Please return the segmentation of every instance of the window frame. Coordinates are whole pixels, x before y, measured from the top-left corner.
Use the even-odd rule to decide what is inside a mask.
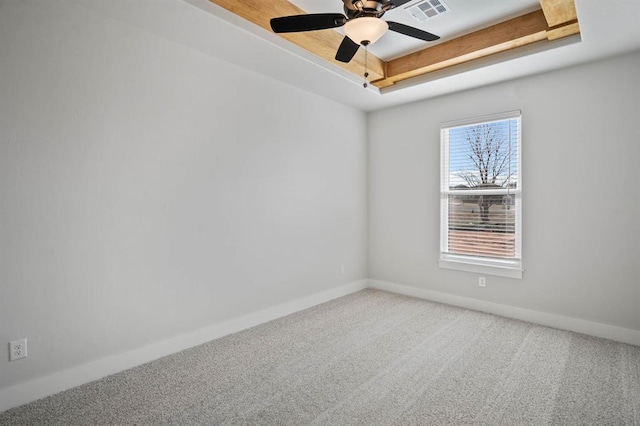
[[[440,148],[441,152],[440,161],[441,182],[440,187],[440,252],[438,264],[440,268],[513,278],[522,279],[523,270],[522,265],[522,158],[522,115],[520,110],[515,110],[502,113],[447,122],[441,124]],[[452,253],[448,251],[449,241],[449,195],[468,195],[469,190],[460,190],[450,189],[449,180],[449,159],[450,155],[449,144],[449,129],[507,120],[517,119],[519,127],[517,145],[517,189],[499,189],[474,190],[474,194],[483,195],[507,194],[514,196],[515,218],[515,251],[516,255],[514,259]]]

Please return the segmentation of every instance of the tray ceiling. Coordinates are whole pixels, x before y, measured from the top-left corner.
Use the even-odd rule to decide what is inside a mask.
[[[404,9],[415,2],[387,12],[393,15],[393,19],[441,35],[439,43],[424,43],[420,44],[396,34],[385,34],[386,40],[377,47],[373,44],[368,60],[369,81],[380,89],[392,86],[399,82],[500,53],[515,50],[531,44],[550,43],[559,39],[579,34],[580,30],[574,0],[539,0],[539,3],[526,0],[503,2],[492,0],[448,0],[447,4],[452,11],[436,18],[417,25]],[[301,14],[340,11],[342,2],[336,0],[328,1],[294,0],[295,4],[286,0],[275,0],[267,3],[262,0],[209,0],[213,3],[264,29],[270,30],[269,21],[273,17]],[[364,68],[364,48],[360,50],[350,63],[344,64],[334,60],[335,52],[344,36],[338,31],[330,30],[280,34],[285,39],[321,58],[356,75],[362,75]]]

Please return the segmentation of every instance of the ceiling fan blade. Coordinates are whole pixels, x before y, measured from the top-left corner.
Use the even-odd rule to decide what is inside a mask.
[[[347,63],[352,59],[357,52],[360,45],[351,40],[349,37],[345,36],[342,42],[339,47],[335,57],[336,60]]]
[[[396,22],[387,21],[388,27],[389,25],[389,30],[397,32],[408,36],[426,41],[435,41],[441,38],[438,36],[422,30]]]
[[[343,26],[346,22],[346,18],[344,15],[337,13],[326,13],[322,14],[309,14],[288,16],[273,18],[270,22],[272,30],[276,33],[300,32],[333,28]]]

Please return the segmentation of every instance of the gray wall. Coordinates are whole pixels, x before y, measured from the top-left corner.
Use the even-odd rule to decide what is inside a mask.
[[[25,2],[0,0],[0,344],[5,348],[9,340],[28,336],[29,358],[11,363],[4,349],[0,358],[0,388],[93,360],[132,349],[274,305],[366,278],[366,114],[255,74],[64,1]],[[345,275],[339,275],[339,265],[345,265]]]
[[[640,67],[640,53],[477,89],[373,113],[369,116],[370,196],[369,229],[369,278],[539,311],[640,330],[640,83],[637,72]],[[524,279],[518,280],[488,276],[486,289],[478,288],[478,274],[438,269],[439,243],[439,128],[441,122],[515,110],[522,110],[523,145],[523,245]]]

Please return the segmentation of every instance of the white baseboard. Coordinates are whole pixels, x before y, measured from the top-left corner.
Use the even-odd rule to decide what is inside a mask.
[[[378,280],[361,280],[288,302],[175,337],[124,353],[111,356],[97,360],[43,377],[0,389],[0,412],[101,378],[207,342],[317,305],[367,288],[372,288],[499,315],[555,328],[562,329],[640,346],[640,331],[579,319],[500,304]]]
[[[368,287],[371,288],[414,297],[489,313],[551,327],[607,339],[640,346],[640,331],[570,317],[537,311],[470,298],[408,286],[390,282],[375,280],[368,280]]]
[[[281,304],[253,313],[236,318],[127,352],[100,359],[43,377],[0,389],[0,412],[42,398],[160,358],[251,327],[288,315],[367,288],[367,280],[360,280],[305,297]]]

